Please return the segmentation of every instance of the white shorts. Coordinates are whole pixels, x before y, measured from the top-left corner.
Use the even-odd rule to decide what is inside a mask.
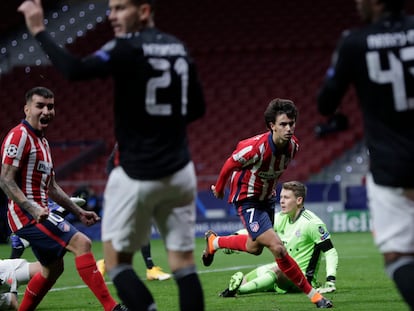
[[[191,162],[182,169],[170,176],[157,180],[136,180],[129,177],[120,166],[112,170],[104,193],[104,204],[102,226],[102,241],[112,241],[112,245],[117,252],[124,252],[131,253],[137,251],[150,240],[151,227],[154,222],[165,242],[166,249],[174,251],[187,251],[194,250],[195,244],[195,220],[196,216],[195,205],[197,187],[194,166]]]
[[[0,278],[3,282],[1,283],[5,286],[12,287],[9,281],[8,282],[5,280],[10,280],[15,281],[17,287],[23,284],[27,284],[30,279],[29,266],[29,262],[25,259],[4,259],[0,261]],[[3,288],[0,290],[3,291]]]
[[[27,284],[30,279],[29,266],[29,262],[24,259],[5,259],[0,261],[0,277],[1,281],[0,290],[0,310],[9,310],[10,305],[13,293],[9,291],[17,292],[17,287],[24,284]]]
[[[406,253],[414,253],[414,201],[405,196],[403,188],[389,187],[375,184],[372,175],[368,173],[367,178],[367,188],[368,202],[371,214],[374,238],[375,242],[381,253],[395,252]]]

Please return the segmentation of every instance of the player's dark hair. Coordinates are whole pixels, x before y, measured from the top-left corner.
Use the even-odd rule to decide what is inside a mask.
[[[154,6],[155,2],[155,0],[131,0],[132,3],[138,6],[139,5],[144,4],[148,4],[152,7]]]
[[[298,181],[290,181],[282,184],[282,188],[286,190],[289,190],[293,192],[296,198],[301,197],[303,198],[303,202],[304,202],[306,198],[307,190],[306,186],[302,183]]]
[[[380,0],[384,5],[385,6],[385,10],[394,14],[399,13],[404,10],[405,0]]]
[[[155,0],[130,0],[132,4],[138,7],[143,4],[148,4],[150,7],[150,9],[152,16],[155,12]]]
[[[39,87],[35,87],[26,92],[25,96],[26,102],[30,101],[32,99],[33,95],[37,95],[46,98],[54,98],[54,93],[49,89],[45,87],[37,86]]]
[[[275,122],[275,120],[278,115],[285,114],[291,119],[295,120],[296,121],[298,114],[297,108],[291,100],[276,98],[275,97],[268,105],[264,113],[264,117],[267,128],[271,129],[270,128],[270,123]]]

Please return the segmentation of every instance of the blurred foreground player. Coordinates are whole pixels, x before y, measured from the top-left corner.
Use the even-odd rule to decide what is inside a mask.
[[[367,24],[360,29],[345,31],[334,54],[332,65],[327,72],[326,78],[318,96],[318,108],[321,114],[329,116],[336,112],[348,88],[352,84],[356,91],[363,117],[365,140],[369,151],[370,165],[366,183],[367,187],[368,201],[372,219],[375,243],[383,255],[387,273],[397,286],[406,303],[414,310],[414,139],[414,16],[409,16],[404,13],[404,0],[356,0],[357,9],[363,21]]]
[[[140,250],[142,255],[142,257],[146,266],[146,279],[149,280],[161,280],[159,281],[167,280],[171,278],[170,274],[164,272],[161,267],[155,265],[152,258],[151,251],[151,245],[149,241],[147,244],[143,246]],[[119,165],[119,155],[118,144],[115,145],[108,159],[107,164],[107,169],[108,176],[112,170]],[[98,269],[103,275],[106,271],[104,259],[102,259],[97,261]]]
[[[154,221],[165,243],[170,269],[178,286],[180,310],[204,310],[204,296],[197,272],[193,254],[195,246],[195,199],[197,191],[196,175],[187,140],[187,125],[203,116],[205,112],[204,96],[195,65],[184,44],[174,36],[160,31],[155,27],[153,2],[149,0],[109,0],[109,19],[116,38],[94,53],[81,59],[74,56],[58,45],[45,29],[43,9],[39,0],[22,2],[18,10],[23,13],[29,30],[39,43],[57,69],[70,79],[77,80],[112,77],[114,81],[114,101],[115,139],[119,145],[120,165],[112,170],[104,194],[104,214],[102,224],[102,238],[104,245],[105,265],[121,299],[131,310],[157,310],[152,294],[136,274],[132,265],[134,254],[149,241],[151,226]]]

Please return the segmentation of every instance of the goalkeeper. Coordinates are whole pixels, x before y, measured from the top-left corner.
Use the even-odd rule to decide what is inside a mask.
[[[315,288],[321,293],[327,293],[336,291],[336,275],[338,263],[338,254],[332,243],[330,234],[324,222],[310,210],[305,209],[304,205],[306,194],[306,186],[299,182],[294,181],[284,183],[280,195],[280,205],[281,211],[275,214],[274,228],[286,247],[290,255],[297,263],[309,282]],[[223,297],[233,297],[236,295],[248,294],[257,292],[272,291],[279,293],[296,292],[301,291],[284,275],[275,262],[258,267],[245,275],[241,272],[235,273],[231,278],[228,287],[219,295]],[[317,280],[319,269],[323,252],[325,258],[326,276],[322,286]],[[244,229],[235,233],[237,234],[247,234],[247,231]],[[225,253],[231,253],[234,251],[225,249]]]

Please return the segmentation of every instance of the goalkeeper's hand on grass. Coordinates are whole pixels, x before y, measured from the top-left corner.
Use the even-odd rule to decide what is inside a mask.
[[[330,293],[336,291],[336,288],[335,281],[326,281],[321,287],[317,288],[317,291],[322,294],[326,293]]]

